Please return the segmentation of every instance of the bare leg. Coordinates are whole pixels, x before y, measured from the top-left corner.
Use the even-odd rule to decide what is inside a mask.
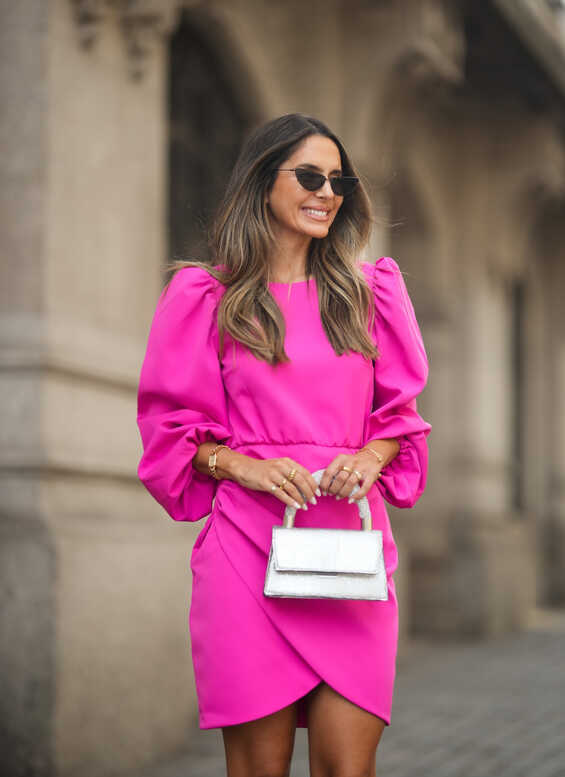
[[[376,777],[376,750],[386,724],[382,719],[350,702],[324,682],[315,688],[308,700],[308,730],[310,769],[310,777]]]
[[[227,768],[227,777],[288,777],[295,740],[297,713],[297,702],[294,703],[272,714],[255,720],[222,728]]]

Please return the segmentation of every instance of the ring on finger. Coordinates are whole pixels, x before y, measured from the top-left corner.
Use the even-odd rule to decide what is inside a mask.
[[[352,469],[346,466],[342,466],[341,470],[344,471],[349,472],[347,473],[352,473]]]
[[[280,488],[284,490],[284,487],[287,482],[288,482],[286,477],[284,477],[282,482],[279,485]]]
[[[293,468],[288,476],[288,480],[291,481],[293,480],[295,476],[297,471],[296,468]]]
[[[358,480],[362,480],[363,478],[363,477],[362,473],[358,470],[353,470],[353,473],[357,476]]]

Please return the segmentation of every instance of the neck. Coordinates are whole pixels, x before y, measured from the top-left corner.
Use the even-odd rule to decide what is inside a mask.
[[[270,279],[274,282],[291,282],[305,279],[308,249],[312,238],[306,235],[295,233],[291,234],[287,233],[283,236],[276,235],[276,247],[269,257],[269,271]]]

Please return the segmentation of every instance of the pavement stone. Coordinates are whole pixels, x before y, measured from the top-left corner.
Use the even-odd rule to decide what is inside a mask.
[[[414,641],[398,665],[391,725],[385,729],[376,755],[377,776],[395,777],[565,777],[565,611],[535,610],[526,630],[485,641],[469,643]],[[202,731],[197,729],[190,738],[188,753],[172,762],[143,771],[138,777],[222,777],[225,773],[223,744],[220,729]],[[297,729],[291,777],[308,777],[307,730]]]

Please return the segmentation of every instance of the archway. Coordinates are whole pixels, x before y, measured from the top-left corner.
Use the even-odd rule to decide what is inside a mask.
[[[252,82],[224,28],[216,18],[199,10],[183,9],[178,25],[170,40],[168,70],[169,154],[168,221],[169,257],[183,259],[207,259],[207,232],[246,133],[258,120],[260,113],[259,101]]]

